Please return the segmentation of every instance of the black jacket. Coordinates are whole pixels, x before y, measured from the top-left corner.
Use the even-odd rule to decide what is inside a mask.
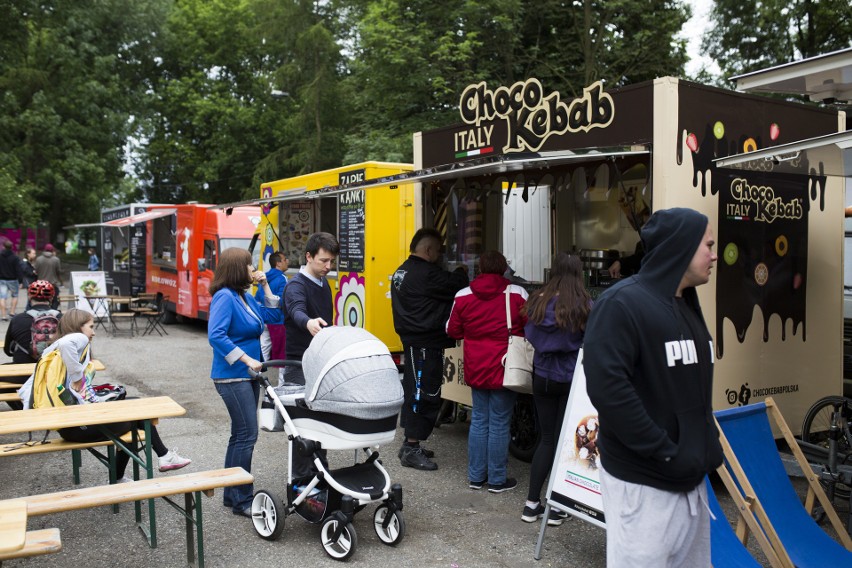
[[[284,289],[284,321],[286,336],[285,354],[287,359],[301,360],[313,337],[307,329],[307,322],[318,317],[322,318],[329,326],[334,325],[332,295],[328,281],[323,277],[323,283],[320,287],[301,272],[292,278]]]
[[[437,265],[412,254],[397,270],[392,277],[391,294],[394,328],[404,344],[420,347],[443,348],[452,346],[455,342],[446,335],[446,326],[456,292],[469,285],[467,273],[462,269],[451,272],[444,271]]]
[[[3,248],[0,252],[0,280],[13,281],[20,281],[22,274],[21,259],[10,249]]]
[[[585,368],[590,399],[598,411],[600,427],[598,441],[603,467],[612,475],[622,480],[671,491],[689,491],[702,482],[704,476],[722,463],[722,452],[712,414],[713,343],[702,316],[695,287],[683,290],[681,299],[674,298],[677,288],[705,233],[708,221],[705,216],[687,209],[658,212],[649,220],[642,232],[646,253],[640,272],[616,284],[600,297],[590,315],[585,336]]]
[[[12,358],[12,362],[16,364],[25,363],[35,363],[38,361],[31,356],[31,351],[32,335],[31,330],[33,322],[33,317],[25,311],[12,317],[8,325],[3,347],[4,353]],[[51,309],[50,304],[43,304],[39,303],[32,306],[30,310],[38,312],[46,311]]]

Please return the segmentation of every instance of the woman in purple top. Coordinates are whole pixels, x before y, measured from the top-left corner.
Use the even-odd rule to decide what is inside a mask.
[[[585,326],[592,304],[590,296],[584,285],[582,274],[582,264],[579,257],[561,251],[554,259],[550,279],[544,287],[530,296],[523,309],[528,319],[525,329],[525,336],[535,349],[533,365],[533,395],[540,426],[541,438],[532,461],[528,494],[522,517],[524,522],[533,522],[542,517],[545,508],[540,501],[541,489],[552,468],[556,445],[564,416],[579,350],[582,345]],[[547,524],[555,526],[562,524],[563,517],[555,511],[551,511]]]

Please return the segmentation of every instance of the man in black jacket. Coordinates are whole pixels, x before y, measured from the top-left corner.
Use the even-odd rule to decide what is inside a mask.
[[[3,249],[0,253],[0,319],[5,321],[14,315],[17,308],[19,283],[22,277],[21,260],[13,250],[13,246],[11,241],[7,239],[3,244]]]
[[[710,527],[704,476],[722,463],[722,452],[712,414],[713,343],[703,318],[695,288],[708,282],[716,258],[713,234],[706,216],[690,209],[672,209],[655,212],[641,232],[646,254],[640,271],[604,292],[592,310],[585,333],[585,366],[589,397],[599,413],[599,431],[597,442],[601,455],[600,475],[607,526],[607,566],[710,566]]]
[[[455,343],[446,334],[446,325],[456,292],[469,285],[467,273],[462,267],[451,273],[440,268],[437,264],[441,256],[442,236],[436,229],[424,228],[417,231],[411,240],[409,257],[397,270],[392,277],[391,296],[393,317],[395,330],[402,340],[405,356],[403,383],[405,398],[401,413],[401,423],[405,431],[405,439],[398,455],[403,466],[424,470],[435,470],[439,467],[431,459],[434,453],[419,446],[421,441],[427,439],[434,427],[441,404],[440,394],[442,381],[443,349]]]

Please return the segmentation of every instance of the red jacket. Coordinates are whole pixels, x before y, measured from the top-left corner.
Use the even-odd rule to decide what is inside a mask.
[[[519,311],[526,301],[528,296],[526,290],[516,285],[511,285],[509,280],[499,275],[489,274],[480,274],[468,287],[461,290],[456,294],[450,317],[447,323],[447,335],[455,339],[464,339],[464,380],[471,387],[483,389],[495,389],[502,388],[503,369],[502,360],[507,351],[509,333],[507,328],[505,294],[506,288],[510,285],[510,307],[512,326],[512,335],[523,336],[526,319]]]

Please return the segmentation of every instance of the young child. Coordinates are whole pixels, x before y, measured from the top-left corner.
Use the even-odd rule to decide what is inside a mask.
[[[90,349],[86,349],[95,335],[93,314],[83,310],[74,308],[67,310],[60,321],[56,339],[45,351],[42,356],[46,355],[54,350],[58,350],[66,367],[66,378],[65,387],[75,398],[78,404],[96,403],[100,402],[93,388],[94,370],[90,365],[91,355]],[[163,443],[155,426],[152,425],[150,444],[159,458],[159,472],[168,471],[182,468],[190,464],[192,460],[180,456],[173,450],[168,450]],[[65,440],[82,443],[107,440],[106,436],[97,428],[72,427],[58,430],[60,435]],[[142,428],[141,421],[130,421],[103,425],[116,435],[122,435],[136,428]],[[130,458],[128,454],[122,451],[117,453],[117,475],[122,482],[131,480],[123,475]],[[31,393],[35,374],[18,391],[25,408],[29,408]]]

